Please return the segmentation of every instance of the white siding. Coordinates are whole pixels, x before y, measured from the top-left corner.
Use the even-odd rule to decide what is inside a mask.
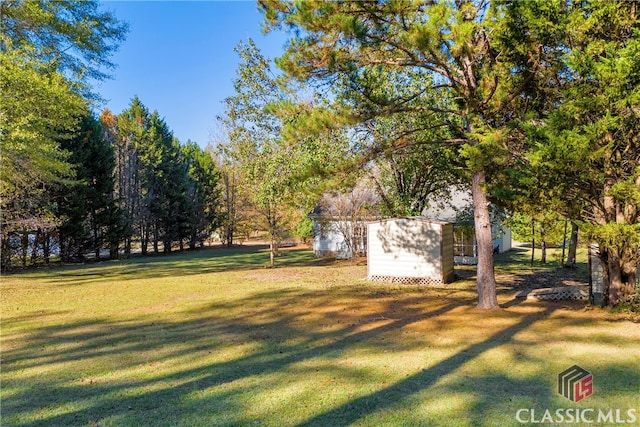
[[[346,259],[352,258],[353,255],[345,238],[345,232],[349,232],[355,235],[353,239],[354,248],[357,254],[366,252],[366,225],[361,222],[354,223],[325,220],[314,220],[314,236],[313,247],[315,256],[319,257],[328,256],[333,256]]]
[[[322,224],[317,221],[314,224],[314,242],[313,246],[315,256],[322,256],[330,255],[342,258],[349,258],[351,255],[343,235],[339,230],[335,223],[331,222]]]
[[[473,225],[473,206],[470,188],[466,191],[453,188],[449,192],[449,198],[429,200],[428,206],[422,213],[423,216],[441,221]],[[503,225],[501,217],[492,210],[491,215],[493,242],[493,248],[499,247],[500,253],[510,250],[512,248],[511,237],[511,230]],[[456,251],[455,262],[458,264],[477,264],[477,256],[468,253],[462,254]],[[477,252],[475,248],[470,252]],[[473,245],[475,246],[475,237]]]
[[[507,227],[503,226],[501,226],[502,230],[501,240],[500,253],[508,251],[512,249],[512,240],[511,229]]]
[[[443,282],[447,282],[452,278],[453,270],[452,225],[439,222],[432,222],[422,218],[400,218],[370,223],[368,229],[368,271],[369,277],[380,276],[385,277],[428,278]],[[443,238],[447,240],[443,246]],[[446,233],[443,237],[443,227]]]
[[[498,252],[501,253],[508,251],[512,249],[511,229],[499,223],[492,226],[492,234],[493,238],[492,243],[492,248],[498,248]],[[455,253],[454,260],[456,264],[463,265],[476,265],[478,261],[477,256],[468,254],[469,255],[464,256],[459,253]],[[476,242],[475,237],[473,237],[472,250],[474,254],[477,252]]]

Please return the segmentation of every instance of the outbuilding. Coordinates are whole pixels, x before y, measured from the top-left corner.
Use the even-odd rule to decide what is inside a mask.
[[[368,223],[368,250],[367,254],[368,276],[369,280],[402,283],[414,283],[428,285],[446,284],[454,280],[453,223],[432,220],[422,217],[408,217],[389,219]]]

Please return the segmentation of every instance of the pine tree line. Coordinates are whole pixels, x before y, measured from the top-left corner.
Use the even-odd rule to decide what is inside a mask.
[[[52,256],[58,255],[62,262],[82,261],[87,257],[116,259],[138,250],[141,254],[167,252],[201,246],[218,225],[219,197],[218,183],[219,173],[210,154],[193,142],[180,143],[157,111],[151,112],[135,97],[127,110],[116,116],[106,109],[99,119],[90,114],[83,117],[78,131],[72,136],[60,140],[60,148],[67,154],[74,171],[69,178],[55,183],[38,197],[21,199],[21,204],[29,208],[14,214],[22,220],[4,226],[2,237],[2,265],[5,270],[10,268],[12,259],[21,266],[49,263]],[[102,252],[108,248],[108,256]]]
[[[115,150],[115,173],[114,192],[119,208],[123,214],[122,234],[125,255],[131,253],[133,241],[139,242],[142,254],[146,254],[152,247],[153,252],[170,252],[174,244],[183,250],[185,243],[192,249],[203,242],[217,226],[218,201],[219,197],[217,187],[219,176],[211,155],[192,142],[182,145],[178,142],[165,122],[156,111],[150,112],[137,97],[132,100],[130,107],[115,118],[106,110],[101,118],[109,139]]]

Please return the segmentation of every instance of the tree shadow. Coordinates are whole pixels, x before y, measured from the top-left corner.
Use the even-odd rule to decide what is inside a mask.
[[[392,407],[400,399],[405,399],[434,385],[439,379],[452,373],[466,363],[476,358],[485,352],[507,342],[517,333],[525,329],[537,321],[544,318],[550,314],[551,310],[547,309],[542,312],[531,314],[524,317],[517,323],[498,332],[487,339],[469,346],[435,365],[390,386],[365,396],[353,400],[346,404],[314,417],[298,425],[301,426],[332,425],[345,425],[353,423],[371,411],[370,407],[377,412]]]
[[[578,262],[575,268],[565,268],[553,262],[542,265],[535,263],[532,267],[529,263],[528,257],[528,250],[521,248],[514,248],[509,251],[496,255],[495,260],[496,272],[497,276],[503,277],[503,285],[515,288],[528,288],[532,289],[546,287],[567,286],[588,284],[588,266],[586,262]]]
[[[220,299],[184,309],[177,320],[151,316],[130,317],[119,320],[105,318],[76,320],[65,318],[52,322],[50,313],[42,313],[43,326],[24,332],[18,337],[9,336],[2,355],[3,397],[3,418],[16,425],[47,426],[100,425],[102,419],[120,425],[193,425],[197,424],[240,425],[265,422],[256,413],[246,413],[259,394],[282,385],[283,378],[310,378],[322,374],[357,380],[371,372],[341,363],[346,355],[357,350],[367,354],[402,351],[416,351],[431,346],[449,354],[416,373],[391,384],[377,385],[373,391],[288,422],[301,425],[344,425],[358,422],[368,416],[387,411],[427,390],[433,390],[441,379],[453,374],[490,351],[514,343],[514,336],[553,314],[558,306],[530,307],[526,310],[482,313],[483,319],[496,319],[506,325],[489,334],[482,332],[484,325],[468,324],[467,318],[477,319],[479,314],[470,308],[476,296],[467,291],[441,291],[389,290],[385,288],[343,286],[326,291],[284,288],[258,292],[233,300]],[[538,404],[552,404],[553,392],[548,390],[544,381],[533,377],[515,379],[490,370],[486,374],[448,383],[448,390],[457,393],[469,391],[469,381],[477,385],[471,425],[489,425],[494,412],[509,405],[494,398],[521,389],[526,403],[539,398]],[[479,338],[469,334],[469,344],[460,348],[437,340],[457,326],[479,331]],[[40,314],[6,320],[10,322],[38,322]],[[638,379],[638,369],[619,367],[634,381]],[[590,323],[586,319],[567,319],[567,327]],[[95,370],[87,366],[107,360],[103,368]],[[231,356],[211,359],[213,354],[226,352]],[[597,375],[609,375],[613,371],[602,367]],[[537,345],[543,337],[519,345]],[[490,387],[494,382],[504,388],[504,393]],[[408,334],[410,329],[419,327],[420,334]],[[294,399],[306,391],[295,391]],[[57,404],[64,409],[52,410]]]
[[[49,426],[54,425],[84,425],[94,420],[163,411],[163,404],[171,406],[193,391],[221,387],[251,377],[279,372],[301,362],[322,358],[337,360],[343,352],[357,345],[376,346],[375,337],[392,333],[407,325],[432,317],[436,317],[472,302],[472,298],[460,297],[426,311],[421,305],[422,298],[418,296],[381,303],[382,310],[362,316],[362,309],[371,303],[365,299],[355,306],[351,304],[323,313],[335,300],[360,293],[362,298],[384,298],[372,295],[364,289],[344,289],[331,292],[301,292],[282,290],[259,293],[239,301],[201,307],[188,315],[192,320],[177,322],[114,321],[109,319],[91,319],[65,321],[35,329],[17,345],[3,349],[3,384],[8,395],[3,400],[3,419],[32,419],[15,425]],[[201,356],[235,344],[250,343],[254,348],[249,354],[216,363],[182,369],[173,373],[130,381],[114,381],[94,380],[79,373],[66,378],[48,378],[39,374],[25,375],[20,373],[44,371],[106,358],[119,361],[116,371],[134,369],[141,364],[162,364],[172,360]],[[82,407],[50,416],[38,415],[45,408],[56,404]],[[216,393],[216,399],[233,402],[237,391]],[[310,330],[298,323],[307,316],[318,317],[312,323],[319,326]],[[242,307],[244,314],[230,319],[223,314]],[[32,384],[27,390],[11,380],[12,375],[21,376],[20,384]],[[37,321],[39,315],[10,320],[15,322]],[[139,395],[127,396],[129,389],[150,389]],[[336,375],[350,375],[349,370],[335,367]],[[158,385],[165,383],[181,385],[163,388]],[[241,414],[231,408],[225,408],[231,414]],[[299,309],[300,301],[305,301],[304,308]]]

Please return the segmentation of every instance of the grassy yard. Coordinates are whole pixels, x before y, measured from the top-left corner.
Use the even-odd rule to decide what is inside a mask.
[[[632,422],[628,409],[635,410],[635,423],[640,425],[640,325],[637,321],[574,302],[543,302],[513,299],[518,288],[572,284],[586,279],[584,264],[576,272],[541,266],[529,267],[526,249],[497,257],[501,310],[486,312],[475,309],[474,268],[459,268],[460,280],[442,289],[367,283],[365,264],[313,259],[308,250],[287,250],[275,270],[265,269],[269,253],[256,249],[214,249],[193,253],[33,271],[3,277],[1,287],[1,424],[15,426],[212,426],[222,425],[311,426],[503,426],[520,425],[516,413],[530,423],[542,419],[545,409],[596,409],[585,419],[596,418],[598,409]],[[577,404],[557,394],[557,374],[575,364],[593,373],[594,394]],[[613,418],[587,425],[609,425]]]

